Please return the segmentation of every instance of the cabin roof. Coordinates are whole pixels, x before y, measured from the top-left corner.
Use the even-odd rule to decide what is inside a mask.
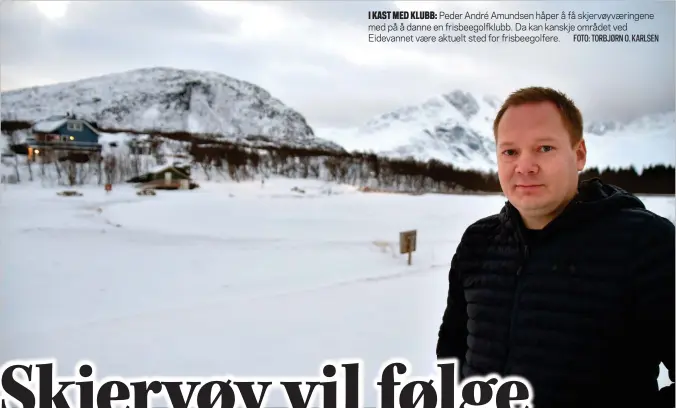
[[[160,165],[150,168],[146,174],[157,174],[169,170],[174,170],[179,173],[187,177],[189,176],[180,169],[185,167],[189,167],[189,164],[180,162],[173,162],[166,164]]]
[[[179,161],[176,161],[172,162],[160,165],[157,165],[153,167],[148,170],[148,173],[158,173],[171,168],[179,168],[189,166],[189,164],[180,162]]]
[[[96,135],[100,136],[99,132],[85,120],[73,119],[65,117],[53,116],[44,120],[38,121],[33,124],[32,131],[40,133],[51,133],[55,131],[63,125],[68,122],[73,122],[82,123],[93,131]]]
[[[34,132],[38,132],[49,133],[54,131],[60,127],[67,122],[67,119],[49,119],[35,123],[32,128]]]

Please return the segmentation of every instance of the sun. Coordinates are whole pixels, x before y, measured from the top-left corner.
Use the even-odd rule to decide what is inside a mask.
[[[51,20],[57,20],[62,18],[66,15],[67,11],[68,5],[71,1],[65,1],[47,0],[45,1],[34,1],[32,2],[41,14],[47,18]]]

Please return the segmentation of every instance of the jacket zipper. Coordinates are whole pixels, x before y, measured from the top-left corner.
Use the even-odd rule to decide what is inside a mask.
[[[521,264],[518,268],[515,275],[515,292],[512,304],[510,318],[510,322],[508,328],[508,335],[507,333],[508,342],[506,348],[506,356],[503,368],[503,375],[508,375],[507,371],[509,367],[511,358],[510,354],[513,347],[514,339],[514,327],[518,313],[518,305],[520,300],[522,289],[520,276],[529,256],[529,248],[527,244],[524,246],[523,257]]]

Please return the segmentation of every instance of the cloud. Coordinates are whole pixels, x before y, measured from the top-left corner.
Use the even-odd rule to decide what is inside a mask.
[[[502,96],[518,87],[535,84],[558,87],[573,97],[590,118],[629,118],[652,112],[676,109],[674,98],[674,3],[560,2],[445,2],[439,1],[393,2],[219,2],[213,1],[75,2],[60,6],[63,17],[48,18],[29,2],[3,2],[0,18],[0,59],[3,89],[75,79],[147,66],[169,66],[217,71],[258,84],[289,105],[301,111],[314,127],[359,125],[375,115],[456,89]],[[654,20],[628,21],[629,33],[658,33],[658,43],[573,43],[570,34],[560,33],[561,42],[545,44],[397,43],[368,42],[368,25],[383,21],[367,20],[368,11],[393,11],[397,10],[427,10],[462,13],[532,13],[545,11],[551,13],[654,13]],[[451,23],[481,24],[486,20],[410,20],[405,23],[444,25]],[[575,20],[575,24],[595,22]],[[526,25],[536,21],[521,20]]]
[[[48,77],[57,80],[68,80],[149,65],[173,65],[185,57],[193,56],[190,52],[201,37],[215,31],[223,33],[225,27],[232,26],[231,20],[215,18],[181,2],[137,2],[115,1],[111,2],[74,2],[69,4],[65,16],[61,19],[50,20],[44,17],[33,4],[26,2],[10,3],[0,17],[0,63],[3,68],[2,88],[14,85],[5,78],[6,74],[16,78],[22,78],[20,86],[26,86],[33,77]]]

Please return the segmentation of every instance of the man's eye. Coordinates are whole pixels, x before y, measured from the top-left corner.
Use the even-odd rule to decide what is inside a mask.
[[[503,154],[509,156],[516,154],[514,153],[516,152],[512,149],[508,149],[508,150],[503,151]]]
[[[542,148],[545,152],[555,149],[551,146],[542,146]]]

